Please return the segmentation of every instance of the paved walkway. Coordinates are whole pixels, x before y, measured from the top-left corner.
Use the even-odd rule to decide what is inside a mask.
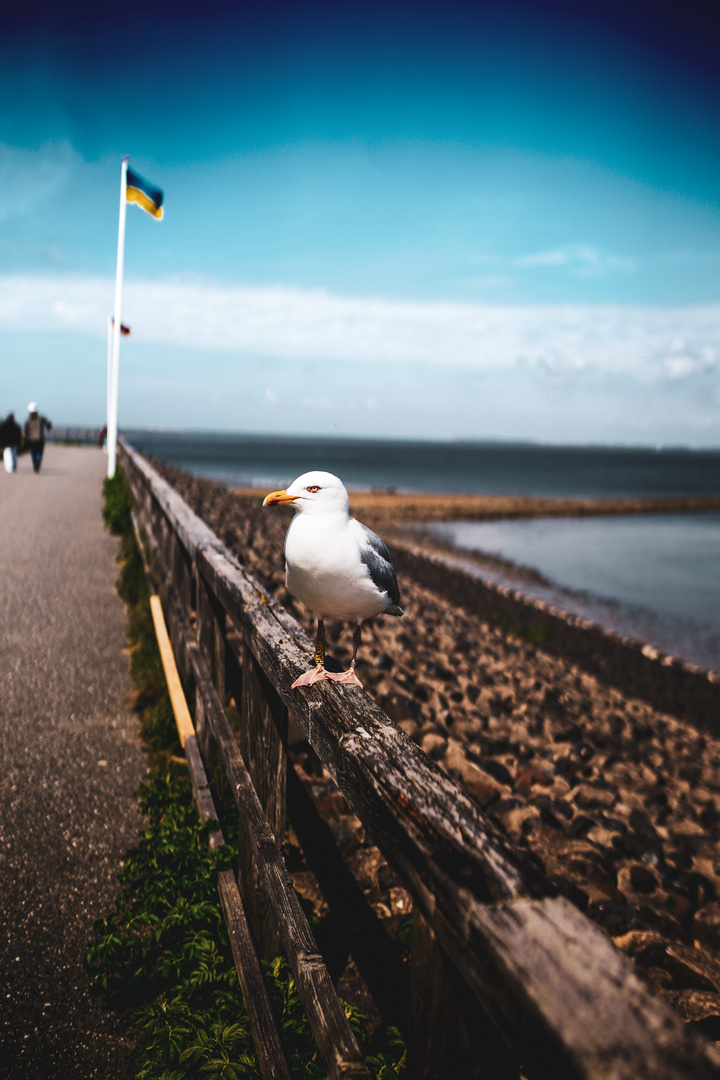
[[[116,875],[123,852],[134,843],[141,823],[134,794],[145,770],[134,716],[127,705],[130,688],[123,605],[115,590],[118,541],[104,530],[101,514],[101,486],[107,459],[98,449],[47,446],[41,474],[33,475],[29,456],[21,457],[17,474],[7,475],[0,467],[0,997],[0,1077],[9,1080],[122,1077],[123,1024],[90,994],[83,963],[94,919],[108,910],[119,893]]]

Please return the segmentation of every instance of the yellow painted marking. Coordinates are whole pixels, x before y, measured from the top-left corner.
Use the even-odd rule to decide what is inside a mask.
[[[156,595],[151,595],[150,602],[153,619],[170,698],[182,747],[185,747],[186,736],[196,734],[187,705],[165,623],[160,598]]]

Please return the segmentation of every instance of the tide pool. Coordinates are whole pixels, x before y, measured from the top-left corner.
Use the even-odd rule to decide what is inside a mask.
[[[720,671],[720,513],[630,516],[571,519],[539,519],[485,523],[463,522],[429,526],[429,531],[457,548],[492,555],[537,571],[547,582],[513,581],[512,569],[490,571],[492,575],[582,616],[592,618],[607,628],[650,643],[661,649],[707,668]]]

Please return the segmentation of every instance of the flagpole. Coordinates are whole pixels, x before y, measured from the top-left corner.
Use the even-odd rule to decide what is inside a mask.
[[[106,392],[106,435],[105,442],[107,450],[107,432],[110,420],[111,402],[112,368],[113,328],[113,318],[111,313],[108,313],[107,338],[107,369]]]
[[[126,193],[128,157],[122,159],[120,209],[117,257],[111,371],[109,400],[107,445],[108,451],[108,464],[107,477],[113,478],[116,468],[116,454],[117,432],[119,375],[120,330],[122,313],[121,309],[122,295],[126,207]]]

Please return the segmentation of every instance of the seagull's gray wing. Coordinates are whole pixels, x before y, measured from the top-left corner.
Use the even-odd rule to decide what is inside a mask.
[[[361,549],[360,556],[362,563],[368,567],[373,582],[381,592],[386,592],[393,605],[400,607],[400,591],[396,575],[390,559],[390,553],[384,541],[366,526],[359,522],[365,544]]]

